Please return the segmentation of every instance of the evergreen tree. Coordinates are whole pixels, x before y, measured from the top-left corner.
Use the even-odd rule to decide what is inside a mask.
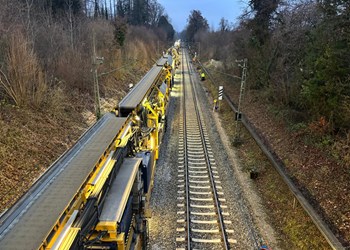
[[[94,17],[95,19],[99,17],[100,15],[100,10],[99,5],[97,0],[95,0],[94,5]]]
[[[105,19],[108,20],[109,15],[108,14],[108,10],[106,6],[104,9],[103,15],[104,14]]]
[[[117,46],[123,47],[124,43],[126,37],[127,29],[127,24],[125,18],[119,17],[117,17],[113,24],[114,26],[114,40]]]
[[[302,87],[302,99],[315,119],[319,119],[320,117],[324,117],[332,124],[331,128],[350,127],[350,113],[344,111],[348,109],[348,102],[350,99],[350,77],[349,79],[350,69],[349,59],[350,57],[350,32],[349,5],[348,1],[343,0],[326,0],[319,3],[323,15],[323,19],[310,35],[307,54],[305,56],[305,74],[304,72],[305,81]]]
[[[133,5],[132,14],[133,18],[132,19],[131,24],[136,25],[144,25],[148,24],[149,18],[149,10],[148,1],[146,0],[134,0]]]
[[[188,19],[188,22],[186,30],[186,36],[189,42],[194,42],[194,40],[195,34],[199,32],[200,31],[207,31],[209,30],[209,26],[207,20],[204,18],[199,10],[192,10],[190,15]]]
[[[126,19],[129,24],[136,25],[144,25],[157,27],[160,18],[164,13],[164,8],[155,0],[132,0],[134,1],[126,0],[119,0],[117,3],[117,14],[118,16]]]
[[[119,17],[126,18],[128,17],[130,12],[130,8],[131,6],[130,7],[129,1],[122,0],[118,0],[120,1],[117,1],[117,14]]]
[[[53,14],[55,15],[63,13],[69,10],[70,7],[70,5],[73,11],[73,15],[74,13],[75,15],[81,13],[83,9],[83,5],[81,0],[49,0],[49,3],[51,3],[51,6]]]
[[[268,37],[269,32],[269,28],[272,16],[275,12],[280,2],[280,0],[249,0],[249,4],[251,8],[255,13],[255,17],[252,21],[252,25],[253,33],[255,37],[259,43],[261,45],[265,43]]]
[[[162,29],[165,33],[168,41],[172,41],[174,37],[175,31],[172,25],[170,24],[165,16],[161,16],[158,23],[158,28]]]

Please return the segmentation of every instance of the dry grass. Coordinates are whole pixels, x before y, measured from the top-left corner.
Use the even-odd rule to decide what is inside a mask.
[[[0,84],[8,97],[18,106],[34,105],[34,107],[38,107],[45,101],[48,88],[45,75],[40,66],[33,50],[22,33],[16,31],[11,37],[6,60],[7,62],[7,71],[0,70]]]
[[[281,249],[329,249],[329,245],[315,226],[310,218],[306,213],[290,191],[288,187],[284,182],[277,172],[269,162],[258,146],[245,129],[241,130],[244,143],[239,149],[239,154],[244,163],[246,171],[253,167],[259,171],[259,177],[255,182],[258,190],[263,199],[265,207],[271,221],[275,228],[280,234],[279,242]]]
[[[76,89],[87,92],[93,90],[91,67],[92,69],[91,59],[88,54],[82,54],[77,51],[73,51],[69,48],[62,51],[61,55],[58,59],[56,67],[56,73],[60,80],[66,83],[69,89]]]
[[[137,39],[132,41],[127,42],[126,46],[126,50],[127,56],[130,60],[135,61],[136,61],[140,68],[147,68],[151,62],[150,58],[152,58],[151,54],[150,49],[142,40]]]

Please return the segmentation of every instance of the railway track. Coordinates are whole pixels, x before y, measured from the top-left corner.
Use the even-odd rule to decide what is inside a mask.
[[[233,238],[234,234],[233,226],[231,221],[224,218],[229,216],[228,208],[217,169],[215,160],[212,152],[208,135],[197,99],[192,77],[192,66],[189,62],[187,53],[183,49],[182,56],[182,82],[183,94],[181,98],[179,134],[178,175],[177,233],[176,242],[177,249],[230,249],[230,244],[235,244],[237,241]]]

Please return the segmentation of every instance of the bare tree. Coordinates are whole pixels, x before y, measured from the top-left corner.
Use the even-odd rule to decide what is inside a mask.
[[[150,0],[149,3],[149,21],[151,26],[157,26],[159,22],[161,16],[163,16],[167,18],[168,19],[165,13],[165,11],[164,7],[157,2],[157,0]]]
[[[73,51],[74,47],[74,38],[73,21],[73,4],[72,0],[66,0],[66,4],[68,7],[68,8],[67,12],[66,12],[69,24],[70,38],[70,42],[71,48]]]
[[[112,2],[113,1],[109,0],[110,6],[110,11],[109,9],[110,15],[110,20],[113,20],[113,16],[114,14],[112,6]]]
[[[28,34],[28,38],[34,43],[34,31],[31,18],[31,14],[33,6],[33,0],[27,0],[25,1],[26,7],[26,21],[25,19],[27,34]]]
[[[221,32],[225,32],[230,30],[229,24],[227,19],[226,19],[222,17],[219,24],[219,29]]]
[[[22,7],[16,0],[12,1],[4,0],[0,0],[0,7],[1,5],[0,12],[0,37],[5,34],[13,30],[16,25],[20,22],[21,17],[22,16],[17,14],[24,9]]]

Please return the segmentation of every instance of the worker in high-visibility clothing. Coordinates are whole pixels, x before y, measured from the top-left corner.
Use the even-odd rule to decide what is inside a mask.
[[[218,100],[214,99],[214,102],[213,111],[217,111],[219,107],[218,104]]]
[[[203,71],[201,74],[201,80],[204,81],[205,79],[205,73]]]

